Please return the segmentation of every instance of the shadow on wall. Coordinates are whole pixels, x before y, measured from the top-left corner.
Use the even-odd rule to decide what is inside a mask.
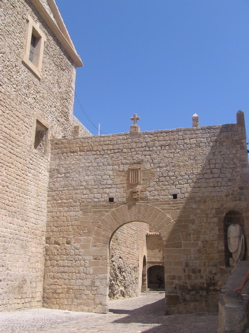
[[[195,140],[190,138],[186,145],[186,150],[177,148],[177,141],[171,146],[177,153],[177,157],[170,169],[176,170],[168,181],[176,188],[172,193],[172,201],[167,203],[167,207],[165,210],[165,203],[161,204],[151,200],[149,204],[160,209],[172,217],[176,215],[174,226],[162,216],[156,216],[156,221],[151,218],[151,223],[155,229],[161,233],[165,243],[165,273],[167,313],[205,311],[213,311],[218,309],[218,293],[231,271],[232,264],[227,264],[227,222],[229,214],[224,218],[227,213],[232,210],[238,210],[241,224],[243,220],[242,215],[247,218],[246,192],[248,188],[242,186],[243,171],[248,167],[246,149],[244,126],[240,127],[240,119],[243,115],[238,113],[238,124],[201,128],[199,135]],[[148,217],[144,218],[145,208],[140,208],[141,216],[136,216],[137,220],[148,222]],[[139,202],[129,209],[131,210],[143,203]],[[245,230],[245,236],[248,237],[248,230]],[[177,181],[178,175],[181,180]],[[179,186],[180,182],[184,186]]]
[[[248,170],[247,151],[244,128],[243,113],[239,113],[237,124],[139,133],[136,137],[126,134],[81,138],[74,140],[54,140],[50,182],[47,257],[44,283],[46,304],[79,311],[106,312],[108,307],[107,296],[109,258],[108,253],[109,242],[115,231],[122,225],[129,222],[144,222],[152,225],[155,230],[161,234],[164,244],[164,259],[167,313],[180,313],[217,310],[217,295],[232,269],[226,265],[226,257],[224,217],[228,212],[236,211],[243,215],[245,226],[243,232],[248,240],[248,207],[249,189],[247,176],[244,177],[244,171]],[[137,186],[135,199],[126,203],[127,193],[127,169],[138,160],[138,156],[142,158],[140,164],[141,180],[141,185]],[[113,202],[104,201],[102,194],[112,191],[119,194],[122,200],[115,202],[115,195],[109,195],[114,198]],[[72,274],[79,277],[79,286],[71,279]],[[58,264],[55,258],[61,258]],[[106,163],[100,168],[100,164]]]
[[[206,128],[207,134],[194,143],[195,148],[186,152],[189,156],[189,162],[184,165],[186,179],[191,178],[188,171],[191,161],[191,154],[197,154],[192,161],[196,166],[192,165],[195,175],[195,180],[191,185],[191,189],[175,221],[176,228],[172,230],[169,237],[175,239],[173,246],[166,240],[165,249],[165,269],[167,313],[209,311],[218,310],[218,295],[233,267],[234,263],[230,260],[231,254],[228,249],[227,242],[227,226],[235,222],[241,225],[246,239],[248,239],[249,231],[245,223],[248,219],[248,206],[247,202],[249,185],[247,176],[243,180],[243,175],[248,167],[244,127],[240,127],[240,118],[243,114],[238,113],[238,124],[220,126],[216,136],[211,137],[212,128]],[[204,140],[210,140],[210,150],[206,151]],[[176,229],[180,230],[181,242],[175,234]],[[179,193],[179,204],[182,199]],[[198,172],[198,165],[202,167]]]

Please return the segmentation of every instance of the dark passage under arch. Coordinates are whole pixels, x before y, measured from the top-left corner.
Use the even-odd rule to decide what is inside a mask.
[[[148,287],[149,289],[158,290],[164,290],[164,267],[160,265],[155,265],[148,268]]]

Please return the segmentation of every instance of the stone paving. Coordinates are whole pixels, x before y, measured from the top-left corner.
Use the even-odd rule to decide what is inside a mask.
[[[165,316],[164,301],[164,293],[152,292],[142,294],[140,297],[131,299],[112,301],[110,303],[110,310],[108,314],[103,314],[81,313],[57,310],[43,309],[29,310],[17,312],[4,312],[0,313],[0,332],[9,333],[27,333],[31,332],[48,333],[79,333],[84,332],[93,333],[97,332],[106,333],[114,333],[118,332],[123,333],[159,333],[163,332],[172,333],[217,333],[218,319],[217,313],[201,313]]]

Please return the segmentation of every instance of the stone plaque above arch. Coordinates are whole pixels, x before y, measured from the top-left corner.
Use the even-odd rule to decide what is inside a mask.
[[[126,201],[131,202],[138,201],[140,200],[141,182],[141,164],[137,163],[139,164],[130,165],[128,170],[127,171],[127,185],[129,194],[128,195],[128,200]]]

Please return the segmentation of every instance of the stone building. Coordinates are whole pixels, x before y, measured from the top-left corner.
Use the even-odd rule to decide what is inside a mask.
[[[82,66],[82,62],[75,49],[64,25],[54,1],[38,0],[27,1],[21,0],[3,0],[0,5],[1,15],[1,97],[0,101],[1,109],[1,136],[0,140],[1,152],[0,164],[1,176],[1,202],[0,249],[1,256],[0,275],[1,310],[10,310],[28,307],[37,307],[42,305],[43,291],[45,233],[47,216],[47,196],[50,161],[50,139],[55,138],[70,137],[73,133],[74,126],[80,126],[80,132],[88,135],[88,131],[74,119],[73,113],[75,74],[76,67]]]
[[[109,268],[109,242],[116,230],[124,224],[132,222],[141,222],[149,224],[162,238],[164,250],[164,264],[167,311],[171,313],[213,310],[217,308],[217,294],[231,271],[230,256],[227,246],[227,229],[230,224],[240,224],[247,240],[248,236],[247,220],[248,216],[248,165],[243,112],[238,111],[236,124],[204,127],[197,127],[149,132],[138,132],[132,127],[130,133],[103,136],[81,137],[70,139],[52,139],[50,179],[48,197],[47,235],[44,288],[44,301],[46,306],[52,307],[105,312],[108,307],[107,293]]]
[[[1,196],[1,207],[0,248],[2,258],[0,287],[1,291],[0,310],[9,310],[41,306],[62,309],[105,313],[108,309],[109,284],[111,297],[132,296],[159,282],[165,287],[166,313],[202,311],[214,311],[218,307],[217,295],[234,266],[233,255],[229,249],[227,235],[231,224],[239,225],[247,242],[249,235],[248,225],[249,213],[248,202],[249,188],[248,165],[244,114],[239,110],[235,124],[199,127],[197,114],[193,116],[193,127],[149,132],[140,132],[135,114],[129,132],[115,135],[93,136],[72,116],[74,93],[75,68],[82,65],[53,0],[2,0],[3,29],[4,35],[2,57],[4,61],[1,89]],[[249,258],[247,246],[242,260]]]

